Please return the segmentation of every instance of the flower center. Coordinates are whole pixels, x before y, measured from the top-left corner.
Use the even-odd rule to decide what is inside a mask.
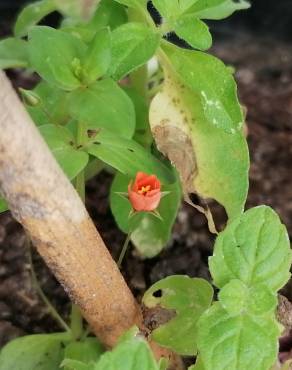
[[[138,189],[138,193],[144,195],[148,193],[151,189],[151,186],[149,185],[145,186],[141,186],[143,187],[139,190]]]

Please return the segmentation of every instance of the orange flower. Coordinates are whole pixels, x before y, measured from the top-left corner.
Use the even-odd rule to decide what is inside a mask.
[[[156,210],[160,202],[161,196],[162,195],[161,190],[161,185],[159,179],[154,175],[148,175],[142,172],[138,172],[135,179],[134,183],[130,182],[128,189],[128,196],[134,210],[139,212],[146,211],[150,212]]]

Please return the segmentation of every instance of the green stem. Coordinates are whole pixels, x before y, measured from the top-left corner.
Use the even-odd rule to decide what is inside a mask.
[[[167,55],[161,47],[159,47],[156,54],[161,64],[162,61],[162,65],[163,64],[173,71],[174,70],[172,65]],[[162,40],[162,45],[165,44],[164,40]]]
[[[31,272],[31,275],[32,283],[35,289],[38,293],[41,298],[46,305],[48,309],[48,311],[51,315],[59,324],[65,331],[70,332],[71,330],[69,326],[67,324],[62,318],[54,307],[46,296],[41,287],[39,284],[34,268],[32,259],[31,246],[30,240],[28,236],[26,236],[26,242],[28,251],[28,255]]]
[[[140,22],[145,24],[145,23],[152,28],[154,29],[152,30],[157,30],[155,23],[153,20],[146,7],[140,4],[140,6],[138,3],[138,8],[129,8],[128,11],[128,18],[129,22]]]
[[[85,182],[89,180],[98,174],[103,170],[105,166],[103,162],[97,159],[92,159],[87,165],[85,169]]]
[[[71,330],[73,338],[77,340],[81,338],[83,333],[83,318],[80,310],[78,306],[72,303],[71,314],[70,318],[71,320]],[[83,169],[77,176],[75,180],[75,188],[83,202],[85,202],[85,173]],[[77,130],[77,137],[76,139],[77,147],[83,146],[86,141],[86,126],[83,122],[79,122]]]
[[[83,332],[81,339],[81,341],[83,341],[88,337],[91,332],[91,329],[89,325],[88,325]]]
[[[70,325],[72,336],[75,340],[79,340],[82,336],[83,332],[83,318],[81,314],[80,310],[78,306],[74,304],[72,304],[71,311],[70,319],[71,323]]]
[[[77,340],[81,338],[83,331],[83,318],[81,314],[81,312],[78,306],[74,304],[72,304],[71,310],[71,314],[70,318],[71,322],[71,330],[73,338]],[[85,201],[85,178],[84,171],[81,171],[78,175],[76,179],[75,187],[79,195],[83,202]]]
[[[148,71],[147,64],[145,64],[130,74],[131,84],[132,86],[140,95],[142,97],[146,100],[148,99]]]
[[[131,84],[140,95],[147,100],[148,98],[148,72],[147,63],[130,74]],[[134,22],[138,22],[145,23],[152,27],[156,31],[157,29],[148,11],[141,6],[139,9],[128,8],[128,15],[129,21]]]
[[[85,200],[85,172],[83,169],[77,176],[75,180],[75,188],[83,202],[84,204]],[[82,123],[84,122],[80,122],[78,123],[77,132],[77,136],[76,141],[77,147],[80,147],[86,144],[87,138],[87,134],[86,130],[87,130],[86,124]]]
[[[79,195],[82,200],[83,204],[85,201],[85,172],[83,171],[81,171],[77,176],[75,180],[75,188]]]
[[[126,239],[124,243],[120,254],[119,257],[117,264],[120,269],[122,264],[122,263],[128,248],[132,233],[130,232],[129,232]]]

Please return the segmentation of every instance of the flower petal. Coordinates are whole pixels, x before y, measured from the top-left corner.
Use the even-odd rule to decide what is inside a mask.
[[[145,196],[142,195],[135,192],[130,192],[129,195],[129,199],[131,203],[134,210],[139,211],[144,211],[145,209]]]
[[[160,182],[155,175],[149,175],[142,172],[138,172],[135,179],[134,183],[130,182],[128,186],[128,191],[129,199],[131,203],[134,210],[139,212],[144,211],[150,212],[156,210],[159,204],[161,197],[161,186]],[[141,192],[141,188],[146,188],[150,188],[150,190]]]

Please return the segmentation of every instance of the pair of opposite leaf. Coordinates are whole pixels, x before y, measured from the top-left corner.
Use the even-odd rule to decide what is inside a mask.
[[[165,0],[153,0],[152,2],[154,6],[158,11],[163,19],[162,25],[160,30],[162,34],[166,34],[170,32],[175,32],[177,36],[184,40],[192,47],[201,50],[206,50],[210,48],[212,44],[212,37],[206,24],[201,19],[219,20],[228,17],[234,12],[241,9],[246,9],[250,6],[248,2],[244,0],[240,0],[239,2],[234,2],[231,0],[173,0],[169,1]],[[116,0],[123,4],[137,9],[146,8],[146,0]]]

